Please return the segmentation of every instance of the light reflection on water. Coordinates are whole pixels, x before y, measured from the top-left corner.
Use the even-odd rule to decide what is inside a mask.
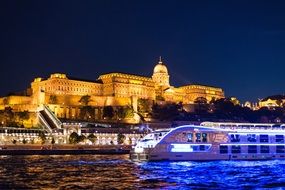
[[[0,157],[0,189],[38,189],[42,188],[51,189],[154,189],[211,189],[270,188],[280,188],[285,187],[285,161],[276,160],[268,161],[225,161],[203,162],[144,162],[138,163],[132,162],[128,159],[128,155],[71,155],[67,156],[12,156]]]

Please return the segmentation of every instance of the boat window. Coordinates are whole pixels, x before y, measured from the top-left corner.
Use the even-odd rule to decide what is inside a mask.
[[[268,135],[260,135],[260,142],[269,142],[269,138]]]
[[[202,142],[207,142],[207,133],[202,133]]]
[[[240,142],[240,135],[238,134],[232,134],[230,135],[231,141],[232,142]]]
[[[276,153],[285,153],[285,146],[281,145],[277,145],[276,148]]]
[[[239,146],[233,146],[231,147],[232,153],[241,153],[241,147]]]
[[[205,151],[205,145],[200,145],[200,151]]]
[[[201,133],[196,133],[196,142],[201,142]]]
[[[188,133],[187,136],[187,142],[193,142],[193,134],[192,133]]]
[[[249,145],[248,148],[248,153],[257,153],[257,146],[255,145]]]
[[[192,147],[194,152],[199,151],[199,147],[197,146],[190,146]]]
[[[269,146],[265,145],[261,145],[260,148],[260,153],[269,153]]]
[[[273,125],[272,128],[274,130],[280,130],[280,125]]]
[[[211,146],[209,145],[192,145],[190,146],[193,150],[193,152],[197,152],[201,151],[204,152],[209,150]]]
[[[228,146],[225,146],[221,145],[220,148],[220,154],[227,154],[228,152]]]
[[[153,139],[144,139],[140,142],[146,142],[151,140]]]
[[[256,134],[247,134],[247,138],[248,142],[256,142]]]
[[[283,143],[284,143],[284,135],[275,135],[275,138],[276,142]]]

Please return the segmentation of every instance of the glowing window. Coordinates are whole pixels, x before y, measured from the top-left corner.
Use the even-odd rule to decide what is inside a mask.
[[[201,133],[196,133],[196,142],[201,142]]]
[[[188,140],[187,138],[187,142],[193,142],[193,134],[192,133],[188,133],[187,136]]]

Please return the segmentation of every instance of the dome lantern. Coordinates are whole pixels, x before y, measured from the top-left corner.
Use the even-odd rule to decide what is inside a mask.
[[[154,67],[154,72],[153,70],[154,75],[156,73],[164,73],[168,74],[168,70],[166,66],[164,65],[162,61],[161,56],[160,56],[158,64]]]

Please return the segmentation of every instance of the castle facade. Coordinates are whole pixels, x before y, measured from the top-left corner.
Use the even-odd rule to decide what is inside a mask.
[[[146,99],[154,101],[170,102],[186,104],[193,104],[197,98],[202,97],[209,101],[216,99],[224,98],[224,91],[220,88],[203,85],[193,84],[186,85],[179,87],[170,86],[170,77],[166,66],[160,59],[154,68],[152,77],[141,76],[123,73],[111,73],[100,75],[97,80],[92,81],[76,79],[60,73],[51,74],[49,78],[35,78],[31,85],[31,92],[29,96],[8,96],[0,99],[0,109],[3,109],[8,106],[13,108],[16,111],[28,110],[31,111],[36,111],[38,107],[44,104],[50,107],[59,118],[75,118],[79,115],[81,106],[84,106],[81,100],[83,96],[88,96],[88,106],[96,107],[95,112],[97,119],[100,119],[103,107],[108,106],[124,106],[133,105],[133,101],[140,99]]]

